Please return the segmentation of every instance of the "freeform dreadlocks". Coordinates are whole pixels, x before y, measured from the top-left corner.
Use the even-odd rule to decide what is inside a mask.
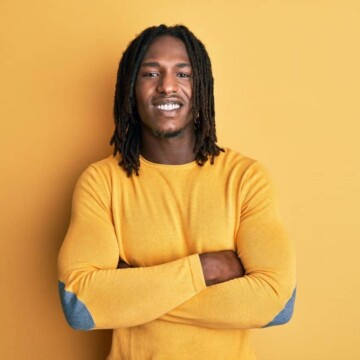
[[[130,177],[134,171],[139,176],[140,160],[140,119],[136,109],[135,84],[140,66],[150,44],[159,36],[169,35],[181,40],[185,45],[193,71],[193,81],[192,102],[194,118],[196,122],[195,130],[196,139],[194,148],[195,160],[201,166],[205,164],[209,157],[212,165],[215,157],[223,151],[216,143],[217,139],[216,135],[213,84],[213,78],[210,59],[204,45],[194,35],[188,28],[182,25],[171,26],[161,25],[147,28],[131,42],[123,54],[118,69],[113,111],[115,124],[115,130],[110,142],[114,147],[113,155],[121,154],[121,160],[118,165],[123,168]]]

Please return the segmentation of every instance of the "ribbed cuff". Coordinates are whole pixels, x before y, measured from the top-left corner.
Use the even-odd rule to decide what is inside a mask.
[[[199,255],[198,254],[194,254],[189,256],[188,259],[192,275],[193,282],[195,290],[198,293],[206,288],[205,278],[204,277],[202,268]]]

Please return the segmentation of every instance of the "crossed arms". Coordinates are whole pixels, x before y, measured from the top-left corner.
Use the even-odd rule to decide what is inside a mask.
[[[224,250],[222,251],[212,252],[201,254],[199,256],[203,272],[205,282],[207,286],[218,284],[224,282],[240,277],[244,276],[245,271],[241,262],[234,251],[228,250]],[[119,269],[132,268],[126,262],[120,259],[117,268]]]
[[[266,175],[256,181],[249,189],[247,197],[244,201],[241,222],[236,237],[236,252],[226,251],[190,255],[167,263],[154,266],[132,268],[118,258],[119,250],[109,210],[101,197],[98,183],[94,175],[94,170],[88,170],[79,181],[74,196],[72,218],[69,230],[59,255],[59,289],[64,312],[69,323],[73,328],[85,330],[104,328],[113,328],[137,326],[158,319],[174,322],[217,328],[256,328],[284,323],[290,319],[293,307],[295,283],[295,259],[292,245],[284,231],[273,203],[273,189]]]

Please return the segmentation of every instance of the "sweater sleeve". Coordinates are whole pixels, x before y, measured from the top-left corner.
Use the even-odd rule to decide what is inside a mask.
[[[158,318],[185,302],[206,288],[198,255],[192,255],[164,264],[143,268],[117,269],[119,254],[118,243],[114,228],[111,210],[111,199],[102,188],[100,176],[95,167],[90,167],[81,175],[74,192],[70,225],[58,257],[59,290],[62,307],[67,321],[73,328],[83,330],[114,328],[135,326],[149,322]]]
[[[165,315],[163,320],[216,328],[239,328],[243,329],[264,327],[283,324],[289,321],[292,315],[296,291],[295,286],[295,257],[293,245],[289,239],[280,220],[277,208],[277,201],[274,187],[266,170],[256,161],[249,169],[241,190],[241,215],[239,228],[236,235],[237,253],[243,264],[246,272],[246,276],[212,286]]]

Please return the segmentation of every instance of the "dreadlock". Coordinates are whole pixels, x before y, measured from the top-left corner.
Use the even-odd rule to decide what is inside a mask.
[[[201,166],[205,164],[209,157],[212,165],[215,157],[223,150],[216,144],[215,113],[214,106],[213,79],[210,59],[204,45],[200,42],[188,28],[182,25],[171,26],[161,25],[147,28],[131,42],[123,54],[118,69],[113,111],[115,123],[115,130],[110,142],[114,147],[113,155],[121,154],[120,165],[130,177],[133,171],[139,176],[140,162],[139,158],[140,152],[140,120],[136,110],[135,84],[140,65],[151,43],[159,36],[169,35],[181,40],[185,45],[193,71],[193,92],[192,101],[194,120],[197,116],[195,127],[196,139],[194,148],[195,160]]]

